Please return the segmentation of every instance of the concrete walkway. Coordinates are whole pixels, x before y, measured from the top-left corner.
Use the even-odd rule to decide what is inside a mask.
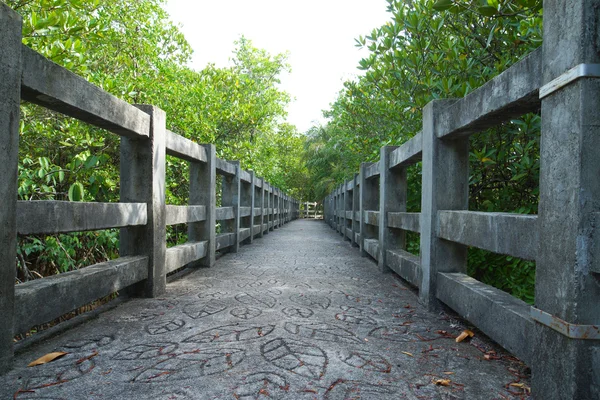
[[[300,220],[291,223],[233,254],[223,256],[212,269],[199,270],[169,285],[167,297],[156,299],[133,299],[93,320],[30,349],[17,357],[14,371],[0,379],[0,399],[37,399],[389,399],[496,399],[519,398],[519,383],[529,384],[522,375],[524,366],[492,345],[478,331],[472,340],[456,343],[454,339],[466,326],[448,315],[427,313],[417,304],[417,297],[392,274],[381,275],[372,261],[360,257],[359,253],[321,221]],[[69,354],[46,365],[25,368],[29,362],[51,351],[65,351]]]

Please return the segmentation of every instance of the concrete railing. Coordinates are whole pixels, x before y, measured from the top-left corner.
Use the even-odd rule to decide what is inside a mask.
[[[113,96],[21,44],[21,16],[0,2],[0,152],[0,316],[0,373],[10,368],[13,357],[13,338],[15,334],[27,332],[33,326],[45,323],[88,303],[117,291],[137,285],[130,292],[152,297],[161,295],[166,290],[166,275],[181,268],[198,266],[209,267],[214,264],[216,251],[236,252],[241,244],[248,243],[298,217],[299,203],[252,172],[241,169],[238,161],[229,162],[216,157],[214,144],[200,145],[166,129],[165,111],[150,105],[131,105]],[[120,203],[87,203],[56,201],[17,201],[17,181],[20,105],[21,100],[32,102],[107,130],[121,136]],[[15,285],[15,263],[18,234],[50,234],[104,229],[120,228],[120,258],[67,273]],[[166,205],[165,200],[165,184],[166,154],[189,161],[190,173],[189,206]],[[166,225],[188,224],[188,243],[170,248],[166,247]],[[216,208],[216,176],[222,176],[222,207]],[[217,220],[221,222],[220,233],[215,232]]]
[[[433,309],[441,302],[449,306],[531,367],[533,372],[533,392],[538,399],[583,399],[600,398],[600,247],[598,221],[600,214],[600,172],[598,158],[600,127],[598,108],[600,96],[600,57],[596,42],[600,22],[596,17],[594,2],[579,0],[556,0],[544,3],[544,45],[523,60],[464,98],[434,101],[424,107],[422,131],[400,147],[382,147],[379,162],[363,164],[354,179],[344,182],[324,200],[326,222],[359,248],[363,255],[373,257],[382,272],[393,271],[418,288],[421,302]],[[539,215],[525,215],[468,211],[469,163],[469,136],[541,108],[542,125]],[[467,276],[467,247],[475,247],[536,262],[535,306],[531,306],[502,291]],[[422,165],[421,213],[407,213],[407,167],[420,161]],[[405,231],[420,233],[420,256],[405,251]]]
[[[322,203],[318,202],[300,202],[300,208],[299,212],[300,218],[320,219],[323,218],[323,208]]]

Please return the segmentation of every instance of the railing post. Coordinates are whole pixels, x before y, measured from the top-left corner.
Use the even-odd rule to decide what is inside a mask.
[[[216,222],[216,151],[215,146],[211,144],[202,146],[206,149],[207,159],[206,163],[194,162],[190,162],[190,186],[189,205],[204,205],[206,212],[206,221],[188,223],[188,233],[189,241],[207,241],[207,253],[205,257],[189,265],[191,267],[195,266],[202,267],[211,267],[215,264],[216,242],[216,234],[215,230]]]
[[[265,182],[264,178],[260,178],[260,194],[258,197],[261,211],[260,218],[260,232],[258,236],[259,238],[263,238],[264,236],[265,227],[264,223],[265,209]]]
[[[356,217],[360,211],[360,193],[359,184],[360,186],[359,174],[355,174],[353,180],[354,188],[353,186],[352,201],[352,232],[351,245],[354,247],[359,247],[359,243],[357,242],[356,237],[360,232],[360,220],[357,220]]]
[[[379,190],[376,183],[376,179],[366,180],[366,168],[373,164],[371,163],[361,163],[360,170],[360,234],[361,232],[359,245],[361,256],[365,257],[369,255],[364,246],[365,239],[372,239],[378,237],[378,232],[375,227],[368,225],[366,222],[364,214],[366,210],[377,210],[379,205],[378,198]]]
[[[279,226],[279,213],[280,201],[278,188],[274,188],[273,193],[274,191],[274,200],[273,221],[273,228],[278,230]]]
[[[538,226],[540,237],[536,271],[535,304],[532,313],[536,319],[532,352],[533,394],[539,399],[600,399],[600,336],[592,337],[570,338],[552,329],[551,324],[577,324],[581,332],[586,327],[597,332],[600,325],[600,189],[598,155],[600,144],[600,78],[596,77],[579,79],[555,90],[542,99],[541,116],[542,136],[540,154],[540,192]],[[600,63],[598,48],[598,34],[600,27],[598,0],[546,0],[544,4],[544,30],[542,83],[547,84],[578,65],[587,64],[597,68]],[[545,312],[549,320],[535,317],[535,311]]]
[[[20,15],[12,10],[6,4],[0,3],[0,77],[0,139],[0,166],[2,166],[2,175],[0,180],[0,313],[2,320],[0,327],[0,373],[6,372],[12,367],[13,359],[14,316],[15,270],[16,251],[17,245],[16,217],[18,177],[18,156],[20,113],[21,51],[21,39],[22,19]]]
[[[229,246],[229,251],[233,253],[237,253],[239,249],[240,208],[240,193],[241,189],[240,170],[240,161],[228,161],[235,166],[235,176],[224,176],[222,182],[222,207],[233,207],[234,220],[222,221],[221,224],[225,227],[227,232],[234,234],[234,242],[230,248]]]
[[[383,146],[380,152],[380,185],[379,228],[379,257],[378,264],[381,272],[387,272],[391,271],[387,264],[387,250],[405,249],[405,231],[388,227],[388,212],[406,212],[407,191],[406,168],[398,168],[394,170],[389,170],[389,156],[398,146]]]
[[[340,234],[345,240],[346,236],[345,231],[347,225],[345,212],[346,210],[346,200],[347,196],[346,187],[345,181],[341,184],[340,189],[340,194],[341,202],[340,200],[341,215],[340,219],[341,223]],[[315,219],[316,217],[316,211],[317,207],[316,205],[314,206],[315,210]]]
[[[338,185],[336,192],[336,199],[337,197],[336,205],[337,203],[336,212],[336,229],[338,233],[341,231],[341,224],[342,226],[341,220],[342,200],[342,196],[341,185]]]
[[[125,137],[121,137],[120,164],[120,196],[121,202],[138,202],[147,204],[147,213],[148,217],[146,225],[122,228],[120,236],[120,256],[143,255],[148,256],[148,277],[145,283],[144,293],[148,297],[154,297],[162,295],[166,290],[166,232],[165,187],[166,152],[165,144],[166,136],[166,115],[164,111],[154,106],[148,105],[137,105],[135,106],[151,116],[149,139],[130,139]]]
[[[344,181],[344,218],[343,237],[352,243],[352,239],[349,237],[348,232],[349,228],[351,230],[352,219],[348,218],[347,214],[352,211],[352,197],[351,192],[348,188],[348,186],[351,181]]]
[[[284,198],[282,193],[280,189],[278,189],[279,199],[279,227],[282,227],[283,225],[284,213],[283,215],[284,203]]]
[[[438,272],[457,272],[466,273],[467,255],[467,246],[437,238],[436,231],[438,210],[466,210],[468,206],[468,181],[469,177],[468,154],[469,146],[468,137],[451,140],[438,139],[436,133],[437,118],[441,109],[453,102],[453,100],[435,100],[426,105],[423,112],[422,192],[421,219],[421,256],[422,280],[419,293],[420,301],[431,310],[437,308],[436,283]]]
[[[265,200],[264,207],[263,221],[265,221],[264,232],[265,235],[269,233],[270,211],[271,205],[270,188],[269,183],[263,180],[264,196]]]
[[[255,214],[254,209],[256,200],[255,195],[256,191],[254,179],[255,179],[255,175],[254,171],[250,170],[249,172],[250,176],[249,194],[250,212],[249,222],[250,231],[250,235],[247,243],[252,244],[254,239],[254,234]]]
[[[270,203],[269,214],[269,231],[273,231],[274,230],[275,218],[274,219],[275,213],[275,195],[273,186],[269,185],[269,190],[270,188],[269,194],[270,200],[269,205]]]

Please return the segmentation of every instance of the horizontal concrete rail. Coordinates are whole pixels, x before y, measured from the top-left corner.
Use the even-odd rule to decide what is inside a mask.
[[[436,125],[435,129],[439,138],[445,137],[449,138],[469,135],[503,123],[527,113],[537,111],[540,107],[539,90],[541,86],[542,70],[542,49],[539,48],[528,56],[465,97],[448,106],[436,120]]]
[[[216,208],[216,219],[217,221],[226,220],[230,220],[235,218],[233,207],[218,207],[220,208]]]
[[[358,211],[354,212],[354,219],[355,221],[359,221],[360,219],[360,213],[361,212]]]
[[[236,166],[224,160],[217,158],[216,161],[216,169],[219,174],[230,176],[234,176],[236,173]]]
[[[233,245],[235,241],[235,233],[224,233],[216,236],[216,250],[221,250],[229,247]]]
[[[421,161],[422,157],[422,132],[418,132],[415,136],[393,151],[389,156],[389,169],[411,165]]]
[[[250,228],[240,228],[239,231],[239,242],[241,242],[245,240],[250,237]]]
[[[258,235],[261,231],[261,225],[253,225],[253,235]]]
[[[252,178],[249,172],[245,171],[246,170],[241,170],[240,173],[240,180],[247,183],[252,183]]]
[[[534,322],[529,315],[531,306],[503,291],[482,283],[464,274],[458,273],[438,273],[437,286],[437,297],[463,317],[470,321],[491,338],[526,363],[531,361],[531,353]]]
[[[387,250],[387,266],[404,279],[413,285],[419,287],[421,282],[422,274],[419,257],[403,250]]]
[[[348,219],[352,219],[353,212],[351,211],[346,211],[345,214],[345,218]]]
[[[182,136],[167,130],[166,133],[166,153],[169,155],[192,162],[207,162],[207,153],[204,147]]]
[[[348,228],[345,229],[345,234],[347,238],[351,239],[352,237],[352,229]]]
[[[240,217],[247,217],[251,215],[251,207],[239,207],[239,213]]]
[[[255,218],[257,216],[261,216],[263,211],[262,208],[254,208],[254,214]]]
[[[186,206],[166,205],[166,225],[172,225],[196,222],[205,221],[206,219],[206,207],[201,205],[195,206]]]
[[[17,230],[20,235],[37,234],[49,234],[97,230],[147,224],[147,205],[142,203],[98,203],[55,201],[18,201],[17,206]]]
[[[371,179],[380,175],[380,171],[379,167],[380,167],[379,163],[374,163],[369,166],[366,169],[365,175],[365,179]]]
[[[379,211],[364,210],[363,213],[364,219],[366,224],[377,226],[379,226]]]
[[[15,288],[15,304],[14,333],[26,333],[33,326],[49,322],[84,305],[146,279],[148,259],[144,257],[123,257],[114,260],[87,267],[77,270],[19,284]]]
[[[351,191],[354,190],[355,184],[354,185],[354,180],[349,180],[351,181],[346,182],[346,189],[347,191]]]
[[[437,235],[444,239],[479,248],[497,253],[509,255],[529,260],[535,260],[537,253],[538,237],[537,216],[505,213],[494,213],[463,211],[438,211],[438,228]]]
[[[133,138],[140,137],[148,137],[150,128],[150,116],[139,109],[99,88],[79,76],[47,59],[23,44],[22,49],[22,68],[21,95],[22,99],[81,120],[119,135]]]
[[[169,248],[166,251],[166,259],[167,273],[171,272],[183,267],[188,264],[203,258],[206,256],[208,249],[208,241],[202,241],[200,242],[190,242]]]
[[[254,186],[258,188],[263,188],[263,184],[261,178],[260,178],[256,176],[254,178]]]
[[[420,233],[420,221],[421,213],[393,212],[388,212],[388,227],[401,229],[410,231]]]
[[[379,260],[379,241],[376,239],[365,239],[364,242],[364,248],[367,253],[372,256],[375,260]]]

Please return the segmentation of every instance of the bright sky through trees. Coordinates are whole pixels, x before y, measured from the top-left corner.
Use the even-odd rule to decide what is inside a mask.
[[[369,34],[373,28],[383,25],[388,18],[386,0],[227,0],[223,1],[207,0],[168,0],[166,7],[174,22],[183,24],[182,30],[194,50],[192,68],[199,70],[209,63],[214,63],[218,66],[226,66],[233,50],[233,42],[242,35],[251,40],[256,47],[263,48],[273,54],[289,51],[292,73],[282,78],[282,88],[287,91],[296,99],[289,107],[288,121],[296,125],[301,132],[309,129],[313,120],[321,121],[321,111],[334,101],[345,80],[356,74],[358,61],[369,53],[355,47],[355,38]]]

